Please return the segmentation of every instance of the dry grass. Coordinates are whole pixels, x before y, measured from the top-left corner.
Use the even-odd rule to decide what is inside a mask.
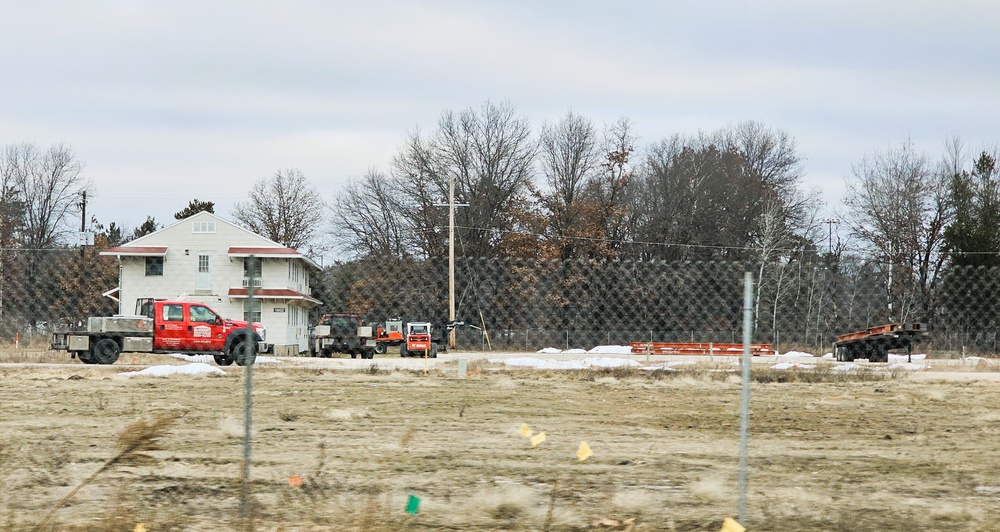
[[[733,364],[701,364],[670,373],[624,369],[566,372],[523,370],[473,362],[469,379],[456,379],[450,366],[432,372],[385,371],[338,372],[261,367],[255,372],[253,503],[255,528],[262,530],[583,530],[603,521],[638,530],[719,530],[722,518],[736,511],[739,374]],[[990,530],[1000,487],[993,479],[1000,460],[1000,428],[995,407],[1000,391],[993,383],[916,382],[896,374],[840,374],[821,367],[811,371],[754,370],[749,510],[752,530]],[[8,406],[0,430],[0,530],[132,530],[140,521],[149,530],[231,530],[243,527],[239,512],[242,423],[240,378],[187,378],[118,380],[80,366],[64,371],[34,367],[4,370],[0,399]],[[549,437],[534,449],[519,430],[522,422]],[[589,441],[595,456],[581,464],[574,454],[580,441]],[[403,511],[410,494],[422,500],[417,516]],[[120,431],[124,414],[145,420]],[[182,422],[158,421],[185,411]]]

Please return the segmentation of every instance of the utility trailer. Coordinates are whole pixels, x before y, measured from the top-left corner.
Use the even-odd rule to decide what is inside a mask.
[[[859,331],[838,335],[834,347],[834,351],[837,361],[853,361],[857,359],[867,359],[871,362],[887,362],[889,349],[906,349],[908,354],[912,352],[913,345],[929,338],[929,332],[925,323],[909,322],[911,323],[895,323],[876,326]]]

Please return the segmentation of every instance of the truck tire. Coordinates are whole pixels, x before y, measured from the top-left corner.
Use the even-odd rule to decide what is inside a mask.
[[[375,348],[374,353],[381,355],[386,353],[387,351],[387,344],[384,342],[378,342]]]
[[[429,357],[432,358],[437,358],[438,352],[438,348],[436,343],[431,343],[430,349],[429,352]]]
[[[375,354],[375,350],[373,349],[367,349],[361,351],[361,355],[362,359],[373,359]]]
[[[246,366],[251,365],[255,362],[256,356],[256,343],[243,340],[232,344],[230,351],[229,356],[233,357],[236,363],[241,366]]]
[[[321,353],[320,353],[322,358],[331,358],[332,356],[332,349],[328,347],[325,347],[321,349]]]
[[[235,360],[233,356],[229,354],[214,354],[214,359],[217,365],[222,366],[229,366],[233,364]]]
[[[120,353],[120,347],[115,339],[111,338],[102,338],[92,346],[90,359],[95,363],[105,365],[110,365],[118,360]]]
[[[95,364],[96,362],[92,356],[90,351],[77,351],[76,354],[78,359],[82,362],[86,364]]]
[[[405,345],[401,345],[400,348],[400,356],[403,357],[408,357],[409,355]]]

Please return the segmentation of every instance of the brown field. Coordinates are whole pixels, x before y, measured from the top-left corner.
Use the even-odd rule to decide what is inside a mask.
[[[65,354],[41,353],[0,356],[1,366],[0,405],[0,530],[134,530],[139,522],[149,531],[170,530],[719,530],[724,517],[737,514],[740,379],[732,366],[700,365],[672,373],[616,369],[564,372],[510,369],[477,361],[470,368],[470,379],[457,379],[454,361],[429,372],[372,368],[338,372],[288,364],[256,366],[254,373],[252,492],[250,521],[241,518],[243,369],[230,366],[225,376],[120,377],[137,367],[66,364]],[[753,370],[748,530],[913,531],[1000,530],[1000,382],[966,369],[963,380],[946,379],[947,373],[866,372],[846,378],[823,366],[813,371]],[[165,416],[181,416],[162,433],[129,425],[139,421],[154,423]],[[521,431],[522,422],[548,438],[535,449]],[[581,441],[588,441],[595,455],[581,463],[575,454]],[[181,363],[165,357],[140,355],[138,364]],[[404,511],[410,494],[422,499],[416,516]],[[120,435],[139,449],[121,454]],[[155,442],[160,450],[138,451]]]

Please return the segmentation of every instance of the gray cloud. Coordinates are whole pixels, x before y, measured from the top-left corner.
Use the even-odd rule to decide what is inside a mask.
[[[216,201],[223,215],[253,181],[288,166],[297,166],[329,196],[348,178],[388,163],[405,133],[417,127],[430,131],[442,110],[479,106],[484,100],[511,100],[536,126],[572,110],[604,123],[628,115],[645,143],[676,133],[691,134],[752,118],[793,134],[805,158],[806,186],[820,187],[831,204],[838,202],[851,164],[866,153],[910,137],[918,148],[936,156],[947,137],[960,134],[972,148],[997,141],[999,77],[994,66],[1000,47],[991,23],[1000,15],[1000,3],[968,1],[943,3],[824,1],[594,2],[185,2],[153,3],[124,1],[9,3],[0,22],[0,66],[5,74],[0,93],[6,109],[0,117],[0,142],[68,143],[75,148],[99,190],[93,211],[101,220],[139,224],[148,214],[166,222],[193,197]]]

